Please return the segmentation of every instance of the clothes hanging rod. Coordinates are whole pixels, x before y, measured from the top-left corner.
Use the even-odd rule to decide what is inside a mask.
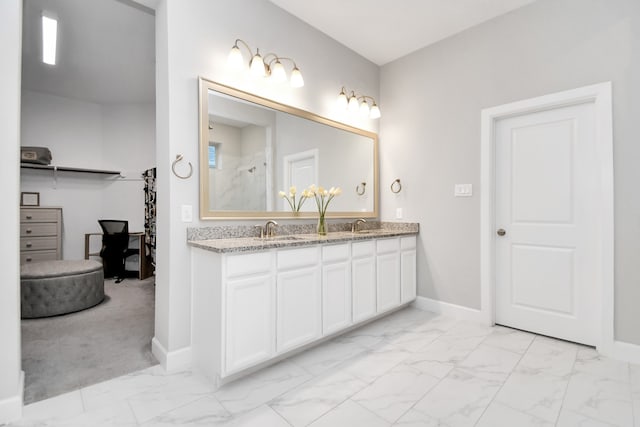
[[[42,165],[26,163],[21,163],[21,168],[26,169],[43,170],[47,170],[63,172],[88,173],[106,175],[121,175],[120,171],[105,170],[97,169],[80,168],[48,165]]]

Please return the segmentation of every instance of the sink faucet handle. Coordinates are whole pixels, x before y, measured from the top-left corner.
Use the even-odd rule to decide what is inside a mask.
[[[259,229],[259,236],[260,238],[264,238],[265,236],[265,230],[263,226],[259,224],[256,224],[254,227]]]
[[[275,233],[274,228],[278,225],[276,221],[272,220],[268,220],[265,225],[265,237],[271,237],[275,236]]]
[[[362,223],[366,223],[367,221],[363,218],[358,218],[352,223],[351,232],[354,233],[358,231],[358,225]]]

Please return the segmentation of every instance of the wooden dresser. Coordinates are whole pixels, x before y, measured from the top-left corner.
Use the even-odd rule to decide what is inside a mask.
[[[21,264],[40,261],[55,260],[62,260],[62,208],[50,207],[21,207],[20,212],[20,260]]]

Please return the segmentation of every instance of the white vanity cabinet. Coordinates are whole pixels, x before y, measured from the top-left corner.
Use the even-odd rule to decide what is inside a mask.
[[[275,352],[275,333],[274,329],[275,311],[275,285],[272,273],[273,265],[273,254],[269,252],[258,252],[260,253],[241,254],[224,257],[225,267],[225,279],[223,283],[223,318],[222,316],[224,343],[224,374],[233,373],[271,358]]]
[[[399,305],[401,300],[400,296],[401,292],[400,287],[400,243],[398,238],[393,238],[389,239],[381,239],[376,242],[376,270],[377,313],[381,313],[389,310]]]
[[[410,302],[416,297],[416,237],[412,235],[405,237],[376,238],[290,247],[259,249],[253,252],[227,253],[210,251],[195,246],[192,251],[192,341],[193,363],[210,378],[224,382],[234,378],[247,369],[281,359],[294,350],[308,347],[326,337],[330,337]]]
[[[311,342],[320,337],[321,333],[321,288],[319,254],[319,246],[305,248],[281,250],[277,251],[277,277],[276,281],[277,295],[276,301],[277,325],[276,334],[277,352],[282,353]]]
[[[370,318],[376,315],[376,240],[368,240],[367,241],[355,242],[351,245],[352,251],[351,262],[352,280],[351,278],[352,290],[352,317],[354,323],[360,322]]]
[[[322,247],[322,311],[323,335],[329,335],[351,325],[352,319],[351,299],[352,299],[351,279],[350,244],[340,244],[338,245],[331,245]]]
[[[408,236],[400,238],[400,245],[401,293],[401,303],[406,303],[415,300],[417,295],[417,275],[416,252],[416,236]]]

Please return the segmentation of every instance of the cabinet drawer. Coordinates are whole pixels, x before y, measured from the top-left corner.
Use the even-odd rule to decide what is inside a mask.
[[[346,260],[349,258],[349,244],[341,244],[337,245],[326,246],[322,247],[322,258],[323,262],[330,262]]]
[[[45,261],[56,260],[58,259],[57,255],[57,251],[42,251],[24,252],[20,254],[20,263],[23,264],[41,261]]]
[[[57,223],[35,223],[31,224],[27,223],[22,223],[20,226],[20,237],[39,236],[57,236]]]
[[[318,251],[319,253],[318,247],[310,247],[308,248],[304,248],[288,250],[278,251],[277,256],[277,266],[278,270],[285,269],[307,266],[310,266],[318,264],[319,258]]]
[[[377,252],[380,253],[386,253],[391,252],[398,251],[399,247],[399,239],[395,238],[391,239],[382,239],[377,241]]]
[[[359,242],[352,244],[352,257],[354,258],[359,257],[370,256],[374,255],[375,249],[375,243],[374,239],[369,241]]]
[[[243,276],[268,272],[272,269],[272,252],[259,252],[257,253],[230,255],[226,257],[226,276],[229,277]]]
[[[22,237],[20,240],[20,250],[23,251],[46,250],[57,250],[57,237],[54,236],[50,237]]]
[[[20,208],[20,222],[57,222],[60,210],[56,209],[38,209]]]
[[[414,249],[416,248],[416,237],[414,236],[410,236],[408,237],[401,237],[400,242],[401,250],[405,250]]]

